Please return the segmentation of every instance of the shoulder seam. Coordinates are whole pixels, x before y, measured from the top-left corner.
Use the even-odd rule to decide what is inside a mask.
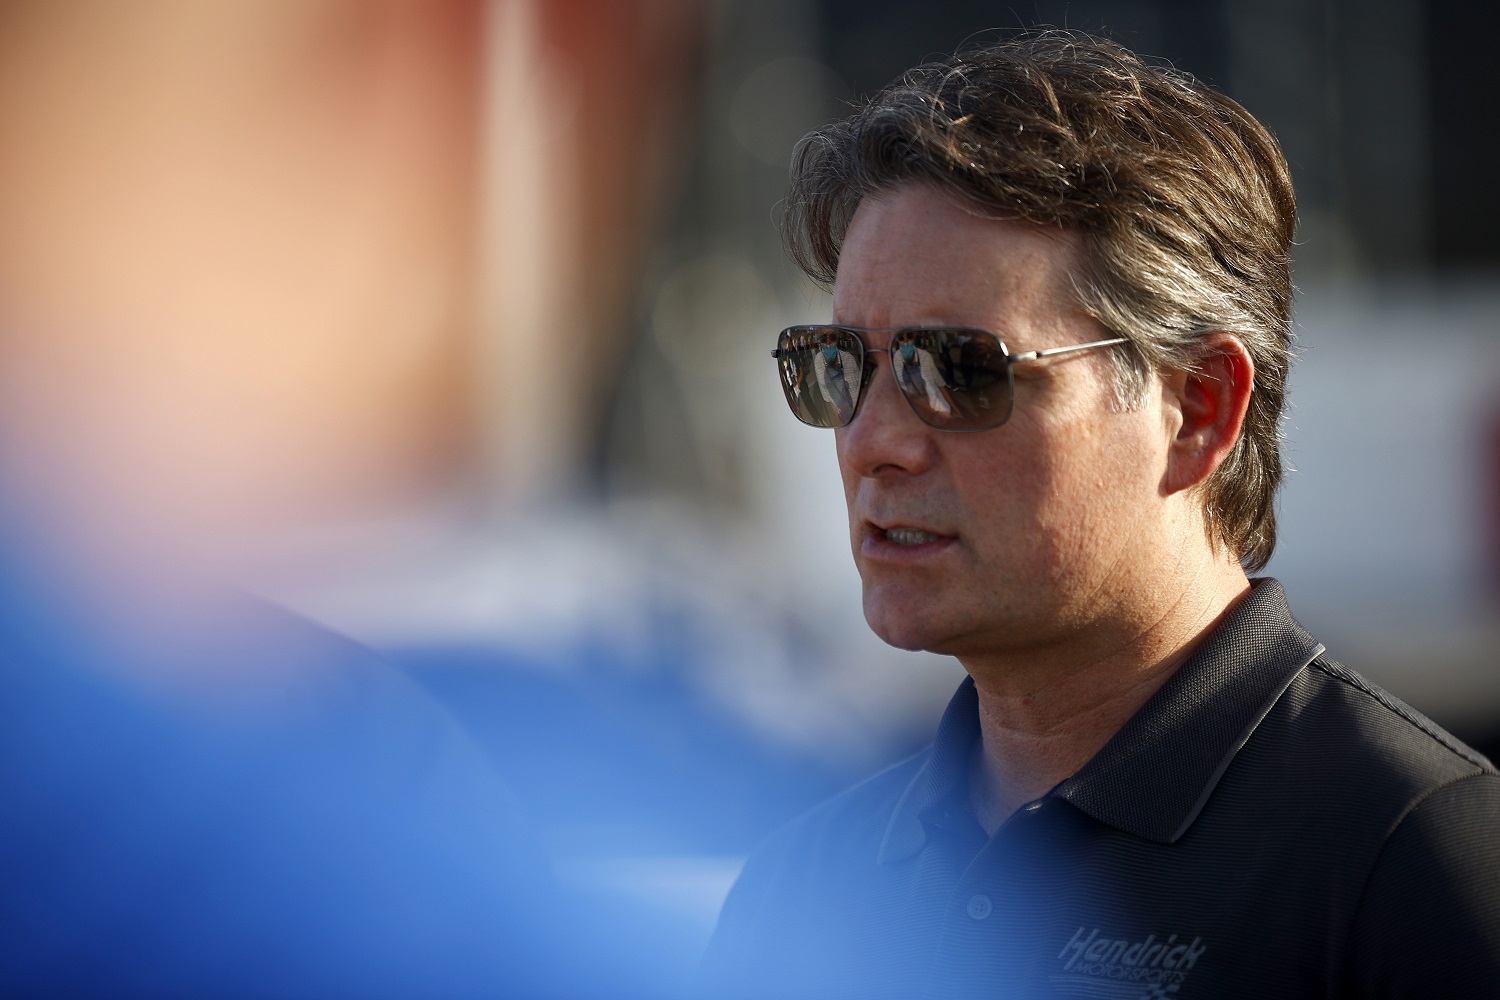
[[[1380,847],[1373,858],[1365,875],[1358,899],[1351,911],[1344,946],[1343,964],[1347,966],[1350,959],[1350,950],[1354,947],[1355,939],[1354,930],[1368,895],[1371,882],[1394,835],[1414,812],[1431,797],[1441,791],[1459,784],[1487,777],[1497,777],[1496,773],[1481,768],[1473,772],[1427,788],[1423,793],[1413,798],[1388,827],[1381,841]]]
[[[1493,765],[1485,758],[1466,746],[1415,710],[1326,655],[1319,655],[1310,663],[1326,675],[1364,694],[1452,753],[1478,768],[1480,773],[1495,773]]]

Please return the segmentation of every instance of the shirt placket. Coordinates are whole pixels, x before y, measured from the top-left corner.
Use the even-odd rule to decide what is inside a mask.
[[[1047,918],[1045,907],[1039,907],[1032,884],[1039,874],[1039,847],[1046,839],[1047,814],[1059,804],[1047,797],[1023,805],[977,850],[948,895],[941,932],[935,944],[925,997],[985,996],[1010,995],[1010,991],[997,989],[1002,983],[1021,995],[1030,995],[1039,961],[1026,942],[1038,938],[1039,923]]]

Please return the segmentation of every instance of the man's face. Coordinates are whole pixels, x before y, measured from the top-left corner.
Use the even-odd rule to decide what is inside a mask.
[[[1166,508],[1161,487],[1170,437],[1159,390],[1128,411],[1117,403],[1110,387],[1107,348],[1015,365],[1015,405],[1009,421],[998,429],[951,434],[924,426],[899,394],[884,354],[866,360],[877,368],[854,422],[835,432],[855,558],[863,581],[865,617],[876,633],[895,646],[969,656],[1053,646],[1116,617],[1159,566]],[[866,198],[856,212],[842,250],[833,303],[834,322],[861,328],[956,325],[992,330],[1012,353],[1104,340],[1111,335],[1074,304],[1069,280],[1079,253],[1075,236],[977,217],[935,187],[911,185]],[[866,334],[867,347],[886,347],[883,334]]]

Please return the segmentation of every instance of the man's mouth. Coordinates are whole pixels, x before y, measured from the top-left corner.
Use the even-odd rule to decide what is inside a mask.
[[[943,536],[919,529],[911,528],[891,528],[882,530],[883,537],[894,544],[901,546],[914,546],[940,540]]]

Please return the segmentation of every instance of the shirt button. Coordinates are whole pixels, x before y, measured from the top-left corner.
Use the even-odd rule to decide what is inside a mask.
[[[970,917],[977,921],[985,920],[992,912],[993,906],[989,897],[981,894],[976,894],[971,897],[967,905],[967,912]]]

